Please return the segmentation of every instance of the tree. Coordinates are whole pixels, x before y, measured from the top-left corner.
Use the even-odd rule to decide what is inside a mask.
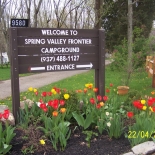
[[[1,43],[1,47],[0,52],[5,52],[5,50],[8,54],[9,57],[9,46],[8,35],[9,19],[9,15],[14,16],[11,14],[17,14],[19,10],[18,9],[15,11],[11,10],[11,11],[9,10],[8,12],[8,8],[9,6],[11,7],[14,3],[15,7],[17,3],[14,2],[14,0],[10,1],[11,0],[1,0],[0,3],[0,29]]]
[[[38,1],[36,5],[36,0],[34,0],[34,19],[33,17],[34,23],[34,27],[37,27],[38,20],[37,22],[39,10],[42,2],[42,0],[39,0],[39,3]]]
[[[105,8],[109,7],[109,9],[107,10],[103,10],[104,14],[103,12],[102,20],[103,18],[102,25],[106,32],[106,46],[111,52],[114,48],[114,45],[119,45],[124,38],[128,39],[127,38],[127,31],[128,17],[127,19],[128,11],[128,1],[120,0],[115,1],[111,0],[104,0],[103,8]],[[152,27],[152,23],[155,17],[155,0],[146,0],[140,1],[140,0],[133,4],[133,28],[136,26],[142,29],[143,29],[143,31],[142,35],[146,37],[148,37]],[[134,0],[131,1],[134,2]]]
[[[126,86],[129,82],[129,81],[132,71],[132,61],[133,53],[132,49],[133,39],[133,28],[132,23],[133,19],[132,21],[133,15],[132,7],[133,3],[132,5],[132,0],[128,0],[128,35],[127,33],[128,37],[128,60],[127,75],[127,79]]]

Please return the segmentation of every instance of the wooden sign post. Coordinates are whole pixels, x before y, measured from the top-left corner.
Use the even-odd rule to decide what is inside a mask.
[[[77,70],[84,70],[95,69],[96,72],[95,77],[95,87],[99,88],[99,94],[104,96],[105,90],[105,59],[104,46],[105,42],[104,35],[104,31],[100,30],[76,29],[65,29],[43,28],[10,28],[10,41],[11,63],[11,75],[12,95],[13,113],[16,119],[18,111],[19,113],[20,101],[19,78],[19,74],[24,73],[50,72],[60,71]]]

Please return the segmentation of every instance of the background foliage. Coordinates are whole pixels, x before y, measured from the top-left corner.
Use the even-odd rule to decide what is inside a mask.
[[[103,10],[104,10],[102,18],[103,19],[102,24],[102,25],[106,32],[106,48],[107,48],[111,51],[113,50],[115,45],[117,45],[121,44],[121,43],[124,38],[127,39],[127,25],[128,21],[127,17],[128,9],[128,1],[120,0],[113,2],[113,0],[104,0]],[[142,29],[141,37],[147,38],[149,36],[152,26],[153,21],[155,18],[155,9],[154,11],[155,5],[155,0],[142,0],[144,1],[139,1],[133,4],[133,27],[137,26],[135,27]]]

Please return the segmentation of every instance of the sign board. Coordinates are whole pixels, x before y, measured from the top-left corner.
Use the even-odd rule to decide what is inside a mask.
[[[13,27],[28,27],[28,19],[11,19],[11,21],[10,26]]]
[[[105,64],[104,41],[104,31],[100,30],[78,29],[65,29],[43,28],[10,28],[10,42],[11,60],[12,58],[11,65],[11,74],[12,86],[13,108],[14,114],[16,117],[19,106],[17,104],[19,101],[19,89],[17,92],[17,88],[19,88],[19,74],[24,73],[50,72],[60,71],[83,70],[95,69],[95,85],[99,90],[99,95],[104,95],[104,76]]]

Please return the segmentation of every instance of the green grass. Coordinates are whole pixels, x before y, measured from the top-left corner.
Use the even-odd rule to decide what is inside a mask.
[[[73,76],[62,80],[51,84],[43,87],[39,90],[43,90],[47,91],[51,90],[51,88],[55,86],[56,87],[65,89],[70,90],[84,89],[82,88],[84,87],[86,83],[93,83],[94,85],[94,71],[92,70],[81,74],[75,75]]]
[[[130,90],[138,90],[143,96],[146,95],[151,95],[151,91],[155,90],[155,88],[152,88],[152,78],[148,78],[148,76],[145,70],[144,69],[139,71],[138,70],[134,72],[131,76],[129,83]],[[120,85],[122,85],[122,78],[124,78],[123,74],[124,74],[123,72],[113,71],[112,72],[108,66],[106,69],[106,75],[105,82],[107,86],[109,83],[113,83],[116,87]]]
[[[40,93],[42,91],[50,91],[54,86],[60,88],[64,88],[68,90],[73,90],[82,89],[84,88],[86,83],[93,83],[94,85],[94,70],[90,70],[90,71],[80,74],[70,77],[43,87],[39,89]],[[151,85],[152,85],[152,78],[148,78],[146,72],[144,71],[146,70],[138,72],[138,71],[134,73],[131,77],[130,84],[129,82],[130,91],[134,90],[138,90],[142,95],[143,96],[147,95],[150,96],[152,91],[155,90]],[[115,71],[110,70],[110,67],[106,67],[105,76],[105,86],[106,88],[110,88],[109,84],[112,83],[114,84],[113,89],[116,89],[117,87],[117,86],[121,85],[122,81],[121,83],[122,74],[121,72]],[[3,100],[0,100],[0,104],[5,104],[9,105],[10,108],[11,106],[11,97],[8,98]],[[24,92],[20,94],[22,100],[23,96],[27,96],[27,92]],[[6,73],[6,75],[9,74],[9,69],[5,69]],[[31,88],[31,85],[30,86]]]
[[[3,67],[0,67],[0,80],[6,80],[10,79],[11,75],[10,71],[10,67],[3,66],[5,67],[1,68]]]
[[[10,67],[4,66],[2,67],[4,68],[0,67],[0,81],[5,80],[11,79],[11,74]],[[27,76],[32,75],[32,73],[29,73],[25,74],[19,74],[19,77]],[[34,73],[33,72],[33,74],[34,74]]]

